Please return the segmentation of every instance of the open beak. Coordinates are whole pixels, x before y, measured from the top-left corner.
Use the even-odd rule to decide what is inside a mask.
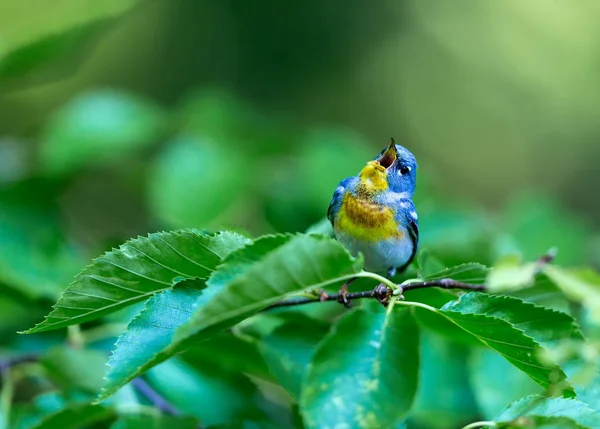
[[[376,162],[386,169],[387,169],[393,165],[397,159],[397,155],[395,143],[393,137],[390,144],[380,157],[376,159]]]

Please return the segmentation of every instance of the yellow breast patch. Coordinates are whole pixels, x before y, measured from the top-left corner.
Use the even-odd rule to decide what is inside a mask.
[[[394,212],[388,207],[373,203],[361,198],[357,198],[348,193],[344,196],[340,210],[335,223],[335,229],[350,235],[358,239],[366,241],[377,241],[392,238],[402,238],[404,234],[400,229],[394,217]]]

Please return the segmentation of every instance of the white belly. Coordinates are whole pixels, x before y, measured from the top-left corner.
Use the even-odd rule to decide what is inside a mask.
[[[413,244],[406,230],[403,238],[393,238],[376,242],[365,241],[356,239],[352,236],[343,232],[336,231],[336,237],[355,257],[359,252],[363,254],[365,259],[365,270],[380,273],[385,273],[391,268],[397,268],[403,266],[409,259],[413,251]]]

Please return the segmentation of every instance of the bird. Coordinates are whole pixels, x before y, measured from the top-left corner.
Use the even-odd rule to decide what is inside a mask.
[[[355,256],[360,252],[364,258],[364,269],[392,278],[395,274],[404,271],[414,259],[418,248],[419,232],[417,211],[412,200],[416,187],[416,178],[417,164],[415,156],[406,148],[397,144],[391,137],[391,143],[373,159],[367,162],[358,175],[347,178],[341,181],[335,190],[327,212],[327,216],[333,227],[335,238]],[[349,284],[355,279],[351,279],[342,286],[337,300],[348,308],[351,304],[347,297]]]

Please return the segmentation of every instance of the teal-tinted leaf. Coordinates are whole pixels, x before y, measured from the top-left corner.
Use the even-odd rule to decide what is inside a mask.
[[[460,265],[451,268],[447,268],[441,271],[425,276],[422,280],[426,281],[444,279],[451,279],[465,283],[478,284],[482,284],[485,282],[489,269],[483,265],[478,263],[468,263]]]
[[[283,387],[298,401],[300,395],[301,381],[305,371],[312,359],[316,346],[328,332],[329,326],[303,316],[299,316],[279,327],[261,341],[261,347],[271,372]]]
[[[431,429],[459,428],[476,419],[479,414],[473,393],[470,387],[467,364],[470,349],[438,335],[433,335],[425,331],[420,334],[420,354],[421,360],[417,395],[410,411],[410,421],[416,427],[424,427]],[[440,362],[445,362],[441,366]]]
[[[544,350],[540,344],[551,345],[562,338],[575,338],[581,335],[571,318],[564,314],[523,302],[515,298],[472,292],[463,295],[457,300],[446,304],[439,310],[429,309],[443,316],[475,337],[485,345],[497,351],[511,363],[543,387],[558,386],[565,395],[573,395],[573,391],[566,381],[566,375],[556,364],[548,363],[549,358],[543,355]]]
[[[110,429],[197,429],[199,426],[197,419],[193,417],[180,417],[168,416],[157,414],[125,414],[118,419],[111,427]]]
[[[116,414],[114,410],[101,405],[87,404],[72,404],[61,410],[44,418],[31,429],[78,429],[95,423],[108,422],[115,418]]]
[[[250,163],[245,160],[237,150],[223,142],[219,142],[207,137],[198,137],[191,135],[184,135],[178,137],[166,147],[161,155],[156,160],[151,170],[148,185],[149,202],[154,214],[164,222],[174,227],[194,227],[203,228],[209,222],[229,208],[244,192],[251,183],[253,175]]]
[[[173,341],[176,329],[189,320],[193,312],[210,300],[219,289],[216,285],[207,292],[203,281],[190,280],[180,283],[174,290],[167,290],[150,298],[143,311],[130,322],[126,330],[118,340],[108,363],[109,369],[106,376],[106,383],[98,400],[108,397],[123,385],[181,350],[173,348],[167,349]],[[233,233],[222,233],[214,240],[212,249],[227,261],[230,272],[233,270],[242,271],[244,264],[256,257],[261,252],[267,252],[281,243],[285,236],[277,236],[265,238],[243,248],[239,252],[234,251],[249,243],[248,239]],[[228,270],[222,270],[220,274],[214,273],[217,278]]]
[[[329,236],[334,236],[334,232],[333,227],[330,221],[325,217],[308,228],[307,227],[306,234],[317,234]]]
[[[108,361],[108,370],[106,374],[106,381],[98,400],[102,400],[113,394],[117,389],[154,366],[168,358],[169,354],[162,355],[160,352],[170,345],[176,329],[188,320],[195,307],[197,301],[202,295],[203,281],[185,281],[175,289],[165,291],[150,298],[142,312],[129,323],[126,330],[118,339],[115,348]]]
[[[417,377],[419,365],[418,331],[409,309],[389,306],[387,312],[381,307],[370,306],[350,313],[341,319],[319,345],[304,382],[300,403],[306,428],[340,427],[365,428],[394,427],[408,411],[413,401],[417,387]]]
[[[600,275],[591,270],[577,271],[568,270],[549,265],[544,267],[544,272],[563,292],[566,296],[575,301],[581,303],[590,310],[590,316],[596,323],[600,324]]]
[[[585,404],[575,399],[557,398],[550,398],[537,395],[533,395],[521,399],[511,405],[493,420],[500,422],[506,422],[514,420],[524,416],[533,416],[562,417],[569,418],[581,425],[593,429],[600,429],[600,414],[596,413]]]
[[[351,256],[341,244],[330,238],[311,235],[296,235],[284,244],[269,252],[259,260],[250,265],[241,274],[234,271],[232,276],[225,276],[221,273],[232,271],[225,264],[214,277],[223,283],[213,299],[194,314],[191,320],[180,328],[176,334],[176,341],[181,341],[193,336],[195,340],[207,337],[216,331],[232,326],[294,292],[310,289],[318,289],[330,284],[345,281],[361,271],[362,261]],[[212,278],[206,291],[211,290]]]
[[[160,134],[163,124],[162,114],[158,108],[147,101],[136,99],[123,93],[108,91],[100,91],[80,96],[69,103],[53,118],[45,132],[44,141],[40,151],[40,160],[44,171],[50,174],[63,174],[91,164],[97,165],[104,162],[118,159],[155,141]]]
[[[208,426],[245,419],[255,420],[263,418],[263,413],[258,409],[256,401],[259,396],[256,386],[246,377],[238,372],[228,372],[206,359],[196,362],[193,366],[175,358],[163,363],[149,371],[147,376],[155,389],[177,409],[184,413],[193,415],[199,418],[203,424]]]
[[[478,406],[485,419],[491,419],[513,402],[527,395],[543,393],[543,389],[524,373],[511,364],[499,354],[489,349],[474,349],[469,360],[469,371],[471,383]],[[508,390],[505,386],[511,386]]]
[[[249,239],[235,234],[225,233],[212,236],[201,235],[192,231],[167,232],[157,233],[131,240],[98,258],[78,275],[75,280],[66,290],[45,320],[26,333],[31,333],[60,328],[94,319],[148,298],[155,293],[168,289],[181,280],[188,278],[206,278],[220,262],[229,243],[245,243]]]

